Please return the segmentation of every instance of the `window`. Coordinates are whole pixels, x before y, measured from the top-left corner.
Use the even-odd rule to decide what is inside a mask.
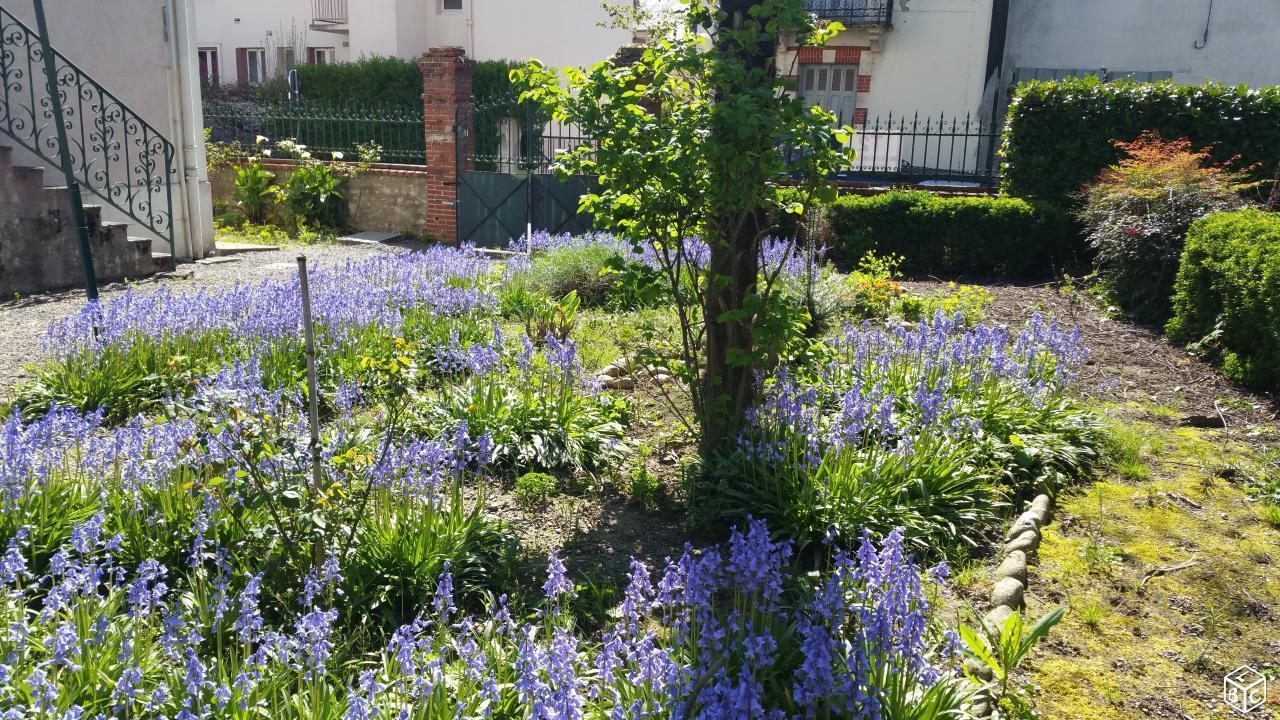
[[[441,12],[460,12],[463,8],[463,0],[440,0],[440,6]]]
[[[219,59],[219,53],[217,48],[199,48],[198,53],[199,68],[202,85],[206,88],[218,88],[221,70]]]
[[[260,85],[266,81],[267,77],[266,50],[262,48],[238,48],[237,53],[237,68],[238,82],[242,85]]]
[[[816,104],[837,117],[841,125],[854,123],[858,80],[858,65],[827,65],[801,65],[800,91],[801,97],[810,104]]]
[[[316,47],[308,49],[308,63],[314,65],[330,65],[336,63],[336,52],[335,48],[329,47]]]

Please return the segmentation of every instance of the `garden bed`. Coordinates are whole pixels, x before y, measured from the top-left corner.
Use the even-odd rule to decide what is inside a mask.
[[[859,529],[843,514],[812,518],[786,508],[753,506],[737,515],[713,504],[710,512],[702,509],[691,466],[697,454],[693,436],[683,429],[681,417],[688,407],[669,399],[679,380],[655,381],[660,369],[629,368],[631,385],[602,390],[593,378],[607,366],[634,355],[640,345],[654,345],[654,328],[671,321],[662,305],[617,308],[614,288],[596,286],[601,274],[591,268],[593,249],[529,269],[495,268],[468,256],[437,250],[430,257],[406,256],[393,263],[380,260],[381,248],[310,248],[305,253],[331,261],[358,257],[362,262],[341,272],[322,266],[315,271],[321,339],[324,433],[335,483],[320,494],[322,501],[298,516],[301,522],[362,523],[360,514],[345,515],[346,496],[359,497],[361,467],[388,482],[372,502],[393,519],[404,510],[382,492],[423,482],[424,467],[431,469],[429,502],[440,508],[473,508],[486,519],[440,525],[440,539],[448,539],[447,532],[463,532],[458,542],[476,544],[474,553],[437,556],[412,582],[413,595],[396,589],[396,598],[418,597],[424,612],[429,612],[442,558],[451,558],[459,605],[471,613],[505,592],[519,612],[552,614],[580,627],[583,646],[603,640],[618,617],[618,605],[636,592],[635,560],[656,569],[685,554],[687,545],[707,547],[722,539],[730,522],[747,529],[750,515],[766,518],[780,544],[768,550],[758,538],[752,548],[770,555],[768,575],[780,582],[788,575],[780,558],[795,556],[799,563],[823,565],[820,555],[838,548],[857,549]],[[995,397],[1013,408],[1014,430],[988,425],[992,445],[976,445],[962,457],[974,463],[994,463],[985,453],[1018,457],[1032,431],[1020,430],[1016,422],[1047,422],[1045,433],[1093,432],[1074,419],[1063,422],[1041,412],[1042,405],[1064,408],[1065,416],[1074,418],[1081,397],[1103,409],[1115,408],[1119,418],[1138,416],[1173,425],[1192,415],[1223,420],[1233,434],[1265,419],[1269,412],[1260,400],[1231,386],[1206,366],[1165,344],[1158,336],[1107,317],[1089,297],[1050,286],[988,286],[981,291],[926,281],[897,284],[883,268],[871,267],[856,276],[825,278],[846,290],[841,312],[927,313],[942,306],[962,313],[956,318],[907,323],[900,315],[873,317],[859,334],[845,335],[850,368],[858,369],[859,347],[870,347],[892,360],[865,377],[905,388],[875,426],[860,427],[857,441],[830,442],[820,448],[829,472],[846,472],[850,451],[885,462],[876,448],[887,448],[909,463],[912,443],[937,441],[930,428],[938,419],[921,408],[944,408],[942,418],[957,425],[959,442],[965,442],[967,422],[975,422],[963,403],[983,408]],[[233,263],[197,267],[194,278],[134,289],[139,317],[168,317],[169,326],[138,319],[134,331],[108,331],[105,344],[139,331],[160,350],[131,351],[126,362],[144,362],[150,374],[128,389],[130,410],[109,412],[107,425],[123,423],[124,430],[93,429],[84,436],[115,433],[116,444],[123,448],[131,428],[156,436],[148,442],[169,442],[175,429],[180,443],[188,423],[195,424],[193,439],[208,453],[232,431],[256,437],[280,422],[305,423],[301,404],[262,391],[296,382],[300,349],[288,331],[296,322],[289,313],[296,299],[287,286],[297,251],[279,251],[249,255]],[[1031,580],[1029,620],[1051,604],[1066,600],[1061,584],[1062,538],[1078,529],[1074,519],[1080,511],[1069,486],[1087,479],[1097,447],[1061,448],[1049,437],[1039,440],[1051,453],[1080,454],[1076,459],[1041,461],[1032,453],[1003,468],[1011,480],[975,480],[979,500],[960,509],[975,525],[938,533],[926,521],[908,514],[895,516],[926,524],[889,533],[891,521],[868,515],[866,525],[883,525],[875,540],[884,553],[901,553],[903,544],[922,561],[948,556],[955,562],[957,597],[981,600],[985,595],[983,571],[1009,518],[1001,503],[1026,499],[1047,481],[1051,491],[1064,493],[1058,521],[1046,529],[1041,564]],[[5,353],[26,359],[36,357],[45,323],[72,315],[80,301],[74,294],[39,302],[23,300],[0,307],[11,328]],[[398,566],[376,553],[356,556],[341,571],[357,584],[348,590],[399,622],[410,622],[413,616],[381,607],[364,583],[385,581]],[[206,511],[210,537],[226,538],[230,548],[249,548],[290,559],[281,547],[235,529],[237,515],[219,506],[204,511],[197,502],[182,509],[200,519]],[[912,636],[901,641],[911,643],[916,655],[904,656],[890,652],[877,660],[907,678],[924,669],[912,657],[944,669],[949,661],[936,644],[941,636]],[[834,389],[856,406],[880,400],[880,390],[862,389],[839,372],[798,367],[796,378],[816,382],[815,394]],[[219,461],[192,469],[195,487],[208,487],[211,493],[224,482],[242,486],[243,497],[252,498],[256,465],[242,465],[244,478]],[[965,364],[945,383],[916,379],[913,368],[921,344],[947,348],[942,354]],[[1069,637],[1054,640],[1045,652],[1031,655],[1031,680],[1046,687],[1058,682],[1056,658],[1078,643]],[[778,425],[771,410],[756,414],[749,442],[765,448],[807,437],[792,435],[792,425]],[[76,382],[49,382],[37,393],[26,387],[16,395],[26,402],[73,403],[84,387]],[[562,280],[576,292],[592,293],[596,308],[579,310],[566,332],[576,343],[565,343],[553,336],[565,319]],[[64,539],[86,532],[70,520],[56,524],[56,533],[38,538],[41,550],[31,555],[31,571],[43,572],[53,549]],[[255,277],[270,281],[261,292],[274,299],[264,304],[249,296],[212,299],[196,294],[201,287],[212,292]],[[158,530],[133,529],[175,560],[191,548],[190,525],[173,536],[154,535]],[[547,555],[565,562],[574,580],[571,590],[542,591]],[[54,357],[64,357],[69,343],[83,343],[86,326],[73,319],[52,335]],[[337,589],[326,564],[305,577],[308,597],[329,597]],[[546,427],[498,423],[481,408],[517,408]],[[796,672],[796,683],[810,682],[792,657],[780,660],[783,675],[768,674],[770,693],[790,682],[787,673]],[[272,593],[302,592],[302,582],[286,573],[267,578]],[[276,497],[306,496],[310,491],[305,470],[292,477]],[[928,580],[919,592],[944,607],[962,611],[965,603],[946,599]],[[186,579],[182,561],[168,569],[174,588],[205,588],[195,579]],[[506,551],[488,533],[499,532],[519,544],[513,563],[494,560]],[[204,560],[192,560],[197,573],[222,572],[213,541]],[[106,468],[123,461],[122,451],[97,448],[88,458]],[[383,474],[377,436],[387,428],[398,428],[381,453],[396,458]],[[1016,363],[1005,365],[1001,325],[1008,326],[1008,348],[1017,344]],[[720,666],[695,663],[684,669],[686,682]],[[948,680],[932,687],[961,689],[965,682],[952,670],[941,673]],[[786,374],[771,383],[762,403],[777,402]],[[206,313],[215,306],[235,321],[211,315],[199,323],[179,313]],[[779,460],[768,454],[747,456],[749,466],[759,469]],[[761,586],[722,587],[724,591],[760,598]],[[1069,328],[1080,326],[1079,342],[1093,349],[1084,361]],[[1041,700],[1059,716],[1066,691],[1055,690],[1063,698]],[[154,307],[147,295],[156,288],[171,295]],[[130,558],[141,559],[140,550],[131,539],[123,545]],[[834,691],[823,700],[838,708],[848,700]],[[256,521],[273,528],[265,510],[255,505]],[[344,663],[356,661],[350,647],[336,648]],[[128,297],[122,288],[103,293],[107,301]],[[305,468],[305,446],[300,442],[292,451]],[[231,577],[231,593],[243,593],[242,578]],[[275,606],[277,624],[292,611],[288,607]],[[525,334],[537,338],[536,327],[552,335],[535,344]],[[145,421],[129,421],[138,407],[150,417]],[[539,299],[531,294],[554,286],[553,296]],[[821,551],[823,530],[836,547]],[[856,489],[861,481],[856,474],[841,480]],[[451,499],[448,489],[456,481],[461,500]],[[175,424],[158,425],[162,408]],[[368,641],[357,634],[341,638],[354,644]],[[333,695],[322,702],[340,705],[349,701]],[[59,427],[80,427],[77,420],[59,420]],[[1057,384],[1075,374],[1071,391]],[[403,683],[394,672],[378,682]],[[481,702],[489,691],[471,688],[480,694],[467,700]],[[112,322],[134,322],[117,310]],[[560,604],[568,591],[575,595],[569,607]],[[1066,625],[1076,633],[1073,606]],[[812,653],[813,648],[787,645],[795,652]],[[503,650],[524,657],[527,650],[507,647]],[[790,578],[786,587],[808,597]],[[615,455],[615,441],[625,444],[625,453]],[[197,554],[202,553],[202,534],[194,539]],[[377,293],[358,285],[367,277]],[[277,347],[273,354],[260,355],[261,347]],[[831,419],[813,416],[814,428]],[[75,506],[91,507],[91,494]],[[323,614],[322,599],[309,607]],[[148,384],[159,377],[164,383],[153,390]],[[448,641],[466,643],[466,632]],[[155,456],[151,461],[171,462],[170,456]],[[372,329],[363,327],[364,318],[374,318]],[[1049,324],[1050,317],[1061,321],[1061,330]],[[777,642],[800,642],[779,634]],[[83,375],[92,377],[97,371],[90,365]],[[1205,588],[1190,588],[1188,594],[1208,592]],[[672,647],[673,659],[686,650]],[[33,423],[42,410],[28,412]],[[514,695],[502,700],[513,708]],[[548,472],[547,480],[529,476]],[[1192,498],[1185,487],[1175,492]],[[503,672],[498,664],[485,672]],[[879,602],[873,592],[865,601]],[[550,312],[539,304],[550,300]],[[329,684],[325,693],[340,692]],[[171,408],[166,397],[178,398]],[[190,341],[192,332],[204,339]],[[186,328],[173,335],[171,327]]]

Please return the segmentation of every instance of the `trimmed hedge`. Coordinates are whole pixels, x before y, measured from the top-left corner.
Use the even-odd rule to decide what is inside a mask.
[[[1225,373],[1237,381],[1261,390],[1280,390],[1280,215],[1252,209],[1214,214],[1195,223],[1188,234],[1175,287],[1173,302],[1174,316],[1165,329],[1171,339],[1199,344],[1211,359],[1220,362]]]
[[[320,65],[302,65],[297,68],[303,98],[309,103],[347,105],[403,106],[416,107],[422,104],[423,80],[419,66],[414,62],[396,57],[366,57],[357,61]]]
[[[1252,180],[1270,180],[1280,160],[1280,87],[1254,88],[1207,83],[1199,86],[1121,81],[1102,83],[1095,76],[1019,85],[1011,105],[1003,139],[1003,192],[1008,195],[1073,204],[1073,195],[1121,156],[1113,141],[1132,141],[1145,130],[1156,131],[1166,140],[1188,137],[1196,147],[1211,147],[1214,159],[1223,163],[1239,157],[1239,168],[1255,166]]]
[[[895,253],[905,258],[903,269],[910,274],[964,275],[986,277],[1046,277],[1085,254],[1074,224],[1066,212],[1054,205],[1004,197],[943,197],[927,191],[896,190],[872,196],[843,195],[824,211],[835,241],[831,256],[841,267],[853,267],[868,250],[881,254]]]

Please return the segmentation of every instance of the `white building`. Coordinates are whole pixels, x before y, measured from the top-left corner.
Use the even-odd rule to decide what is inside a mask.
[[[631,39],[629,33],[600,26],[608,18],[597,0],[197,0],[200,61],[205,80],[255,85],[295,62],[319,63],[356,60],[364,56],[394,56],[413,60],[431,47],[455,46],[464,48],[476,60],[536,58],[552,65],[587,65],[606,59]]]
[[[1080,0],[1011,0],[1005,55],[1005,78],[1019,80],[1105,72],[1114,77],[1136,73],[1138,78],[1171,78],[1178,83],[1198,84],[1207,80],[1256,86],[1280,85],[1280,3],[1273,0]]]

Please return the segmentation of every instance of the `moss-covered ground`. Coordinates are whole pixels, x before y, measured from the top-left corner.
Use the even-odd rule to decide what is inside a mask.
[[[1095,483],[1060,496],[1053,522],[1046,529],[1031,580],[1027,614],[1034,618],[1060,604],[1069,608],[1065,618],[1027,663],[1039,713],[1048,720],[1235,717],[1223,701],[1223,676],[1243,664],[1258,669],[1271,679],[1271,703],[1246,717],[1280,717],[1280,527],[1272,507],[1257,499],[1250,489],[1273,472],[1268,449],[1275,441],[1274,428],[1258,425],[1205,429],[1178,426],[1175,413],[1136,404],[1106,406],[1115,427],[1111,465]]]

